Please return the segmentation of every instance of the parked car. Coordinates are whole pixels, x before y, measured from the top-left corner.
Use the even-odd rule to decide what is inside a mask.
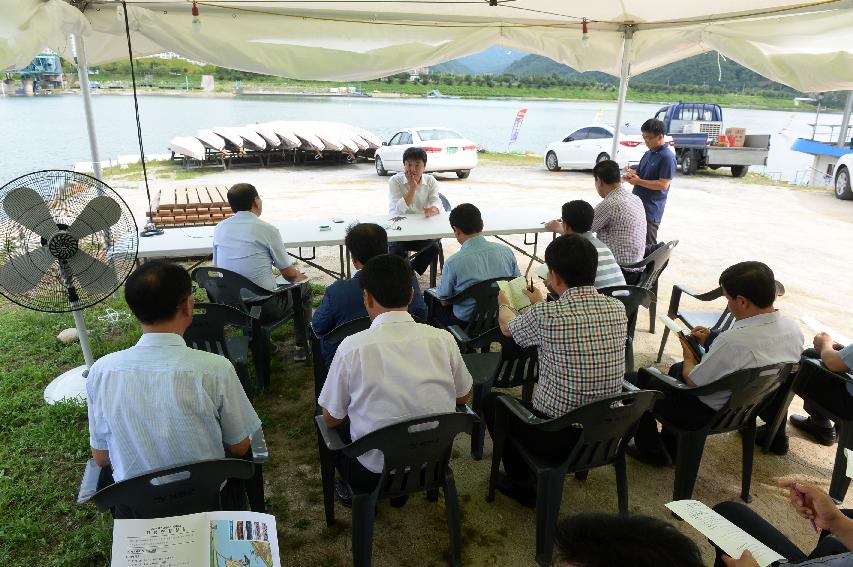
[[[455,172],[460,179],[466,179],[473,168],[477,166],[478,161],[476,143],[465,138],[456,131],[441,127],[417,127],[402,129],[396,133],[375,152],[375,165],[377,174],[383,176],[404,170],[402,160],[404,151],[411,147],[422,147],[427,154],[426,172]]]
[[[849,153],[840,157],[835,167],[834,180],[835,195],[838,199],[847,200],[853,200],[853,189],[851,189],[851,175],[853,175],[853,153]]]
[[[547,146],[545,154],[545,164],[549,171],[558,171],[562,169],[591,169],[600,161],[611,159],[612,143],[615,128],[601,124],[595,124],[578,129],[561,141],[552,143]],[[645,145],[639,128],[627,125],[621,128],[619,147],[615,160],[621,167],[638,164],[647,149]],[[665,136],[665,142],[672,145],[671,137]]]

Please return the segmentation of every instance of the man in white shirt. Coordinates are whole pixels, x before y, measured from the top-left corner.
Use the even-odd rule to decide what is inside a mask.
[[[421,214],[428,218],[439,214],[441,204],[437,182],[433,176],[424,173],[427,161],[426,151],[419,147],[406,148],[403,157],[404,171],[393,175],[389,181],[389,213],[393,216],[401,216]],[[421,275],[438,256],[441,244],[439,240],[418,240],[390,242],[389,253],[406,259],[410,251],[420,251],[429,246],[433,249],[419,255],[411,266]]]
[[[731,328],[717,337],[699,362],[688,347],[684,347],[684,361],[681,366],[679,377],[689,386],[702,386],[716,381],[736,371],[799,360],[804,340],[798,324],[791,319],[782,316],[774,307],[776,292],[775,278],[771,269],[761,262],[747,261],[731,266],[722,272],[719,281],[735,321]],[[655,406],[655,412],[686,428],[697,428],[705,425],[718,410],[722,409],[732,395],[729,391],[723,391],[711,395],[698,397],[671,396],[658,401]],[[641,419],[633,444],[628,446],[628,454],[650,464],[664,465],[672,463],[672,456],[665,445],[674,447],[674,438],[664,430],[664,439],[658,434],[655,418],[647,412]],[[649,386],[645,375],[629,375],[628,379],[641,388]],[[674,375],[680,365],[674,365],[669,374]],[[700,335],[697,340],[704,342]]]
[[[216,266],[240,274],[267,290],[274,292],[280,283],[272,272],[272,267],[277,268],[286,282],[293,283],[305,281],[308,277],[292,265],[281,236],[277,228],[259,218],[262,212],[262,200],[254,186],[247,183],[239,183],[228,189],[227,198],[234,215],[218,224],[214,229],[213,248],[213,262]],[[312,306],[311,286],[307,283],[293,288],[287,293],[278,293],[261,304],[261,322],[271,322],[293,315],[297,347],[294,353],[294,360],[305,360],[307,351],[307,324],[311,320]]]
[[[364,303],[372,322],[369,329],[346,338],[339,346],[317,402],[323,409],[323,419],[330,428],[340,427],[349,417],[349,431],[341,430],[342,437],[355,441],[367,434],[386,426],[423,415],[454,411],[455,407],[467,403],[472,384],[472,378],[465,365],[456,342],[448,332],[423,324],[415,323],[406,310],[413,297],[412,270],[403,259],[389,255],[382,255],[371,258],[360,272],[359,282],[364,290]],[[371,451],[354,460],[340,454],[338,465],[343,477],[359,492],[374,490],[385,464],[379,451]],[[338,488],[338,494],[346,506],[346,496]]]
[[[102,469],[100,486],[137,476],[160,468],[228,456],[245,457],[250,449],[250,435],[261,427],[261,422],[246,396],[231,362],[224,357],[187,347],[182,336],[192,321],[194,304],[191,277],[178,265],[154,260],[144,264],[129,277],[125,285],[125,298],[131,310],[142,326],[143,335],[134,347],[104,356],[96,361],[89,372],[87,380],[89,435],[93,458]]]

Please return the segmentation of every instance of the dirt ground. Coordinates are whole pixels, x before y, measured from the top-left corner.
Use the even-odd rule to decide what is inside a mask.
[[[849,262],[853,240],[853,202],[840,202],[829,192],[749,184],[716,174],[675,179],[658,238],[680,241],[660,282],[659,312],[665,313],[673,283],[684,284],[699,292],[716,288],[719,274],[726,267],[741,260],[761,260],[771,267],[788,292],[777,304],[782,313],[797,320],[806,314],[853,338],[853,284]],[[371,163],[343,166],[227,171],[182,183],[186,185],[255,183],[263,198],[265,220],[346,217],[384,213],[387,201],[387,179],[377,177]],[[463,504],[466,539],[464,562],[469,565],[534,566],[534,515],[499,495],[493,504],[484,503],[491,452],[489,438],[482,462],[473,462],[467,452],[468,437],[457,440],[458,455],[452,462]],[[561,204],[571,199],[584,199],[595,205],[599,200],[588,172],[547,172],[543,166],[491,163],[474,170],[468,180],[440,177],[441,190],[453,204],[471,202],[484,209],[510,207],[541,207],[550,211],[549,218],[558,218]],[[791,451],[785,458],[756,452],[752,483],[753,509],[769,519],[803,549],[810,552],[817,538],[807,523],[795,516],[775,486],[778,478],[792,475],[828,488],[836,449],[815,445],[790,429]],[[438,511],[418,500],[402,510],[383,510],[376,522],[375,566],[442,564],[447,543],[442,504]],[[710,505],[739,496],[741,459],[740,438],[733,433],[709,438],[693,497]],[[630,511],[671,519],[664,505],[670,498],[674,468],[656,469],[628,459]],[[592,470],[586,482],[567,478],[561,513],[616,512],[615,479],[611,468]],[[661,338],[660,324],[655,334],[649,334],[647,311],[640,314],[635,341],[636,366],[652,366]],[[141,219],[145,206],[144,189],[117,187]],[[660,368],[665,368],[681,358],[676,340],[670,338]],[[343,536],[330,537],[329,544],[346,556],[350,537],[346,529]],[[296,563],[283,556],[284,564],[304,564],[322,555],[303,548]],[[701,545],[710,562],[710,545],[686,524],[680,526]],[[337,251],[318,251],[321,260],[335,266]],[[451,254],[459,245],[445,239],[445,254]],[[801,413],[802,400],[794,398],[792,413]],[[802,325],[808,343],[816,331]],[[528,260],[518,257],[523,270]],[[844,504],[853,505],[851,493]],[[273,458],[278,449],[270,444]]]

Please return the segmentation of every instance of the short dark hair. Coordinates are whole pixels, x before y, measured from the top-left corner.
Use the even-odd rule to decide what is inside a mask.
[[[598,261],[598,254],[594,245],[586,238],[577,234],[569,234],[558,237],[549,244],[545,251],[545,262],[549,269],[557,273],[569,287],[593,285],[595,281]]]
[[[651,133],[660,136],[666,135],[666,128],[664,124],[661,120],[653,118],[649,118],[643,123],[641,127],[641,132],[646,133]]]
[[[581,234],[589,231],[592,226],[594,215],[594,209],[589,203],[583,200],[573,200],[562,205],[562,221],[571,228],[573,232]]]
[[[482,232],[484,226],[480,210],[475,205],[468,203],[464,203],[453,208],[449,215],[449,220],[450,226],[458,228],[463,234],[468,235]]]
[[[639,515],[624,516],[612,514],[590,513],[566,517],[557,524],[555,536],[555,561],[587,567],[621,567],[628,565],[635,567],[657,567],[664,565],[683,567],[699,567],[703,565],[701,553],[697,545],[674,526],[660,519]]]
[[[776,288],[774,272],[765,264],[757,261],[744,261],[731,266],[725,269],[720,276],[719,283],[725,292],[731,297],[742,296],[760,308],[772,307],[776,297]]]
[[[419,160],[426,164],[427,162],[427,153],[423,148],[419,147],[409,147],[404,151],[403,156],[403,162],[411,160]]]
[[[620,181],[621,177],[621,172],[618,163],[612,160],[603,160],[595,165],[592,171],[594,178],[598,179],[607,185],[613,185]]]
[[[359,274],[359,280],[361,288],[369,292],[381,306],[391,309],[409,306],[413,288],[412,284],[413,272],[408,262],[398,256],[383,254],[369,260]]]
[[[374,223],[358,223],[350,226],[347,230],[345,238],[345,245],[353,258],[363,264],[365,264],[374,257],[379,255],[388,253],[388,243],[386,230],[381,226]]]
[[[247,211],[252,209],[255,198],[259,196],[258,192],[254,186],[248,183],[239,183],[232,186],[227,193],[227,199],[233,212]]]
[[[174,318],[178,311],[180,305],[192,292],[192,281],[190,275],[179,265],[164,261],[152,261],[144,263],[127,278],[125,285],[125,300],[136,318],[142,323],[151,324],[168,321]]]

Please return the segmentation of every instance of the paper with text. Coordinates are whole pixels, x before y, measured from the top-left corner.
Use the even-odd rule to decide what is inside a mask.
[[[520,276],[512,280],[506,281],[498,281],[497,284],[509,301],[511,306],[516,309],[521,309],[530,305],[530,301],[523,291],[529,285],[527,280],[524,276]]]
[[[701,502],[694,500],[681,500],[668,503],[666,507],[716,544],[728,555],[734,558],[740,558],[745,549],[750,551],[760,567],[766,567],[775,561],[785,560],[783,557]]]

